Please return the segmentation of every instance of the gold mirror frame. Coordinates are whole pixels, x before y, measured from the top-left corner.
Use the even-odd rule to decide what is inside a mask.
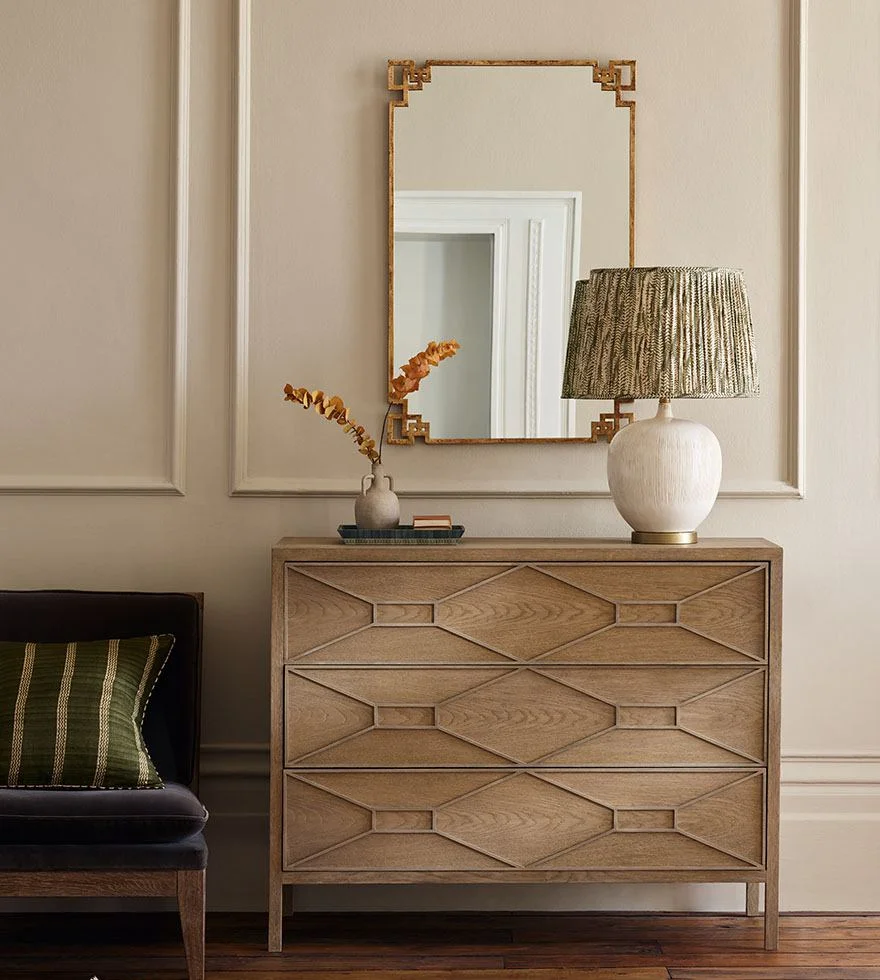
[[[623,425],[633,421],[634,413],[622,410],[625,399],[615,399],[613,411],[601,413],[599,420],[591,422],[591,435],[587,437],[459,438],[435,439],[430,436],[430,422],[420,415],[408,413],[407,400],[396,402],[391,397],[390,381],[396,374],[394,354],[394,110],[408,108],[410,93],[420,91],[431,82],[432,67],[551,67],[555,66],[592,68],[592,82],[601,86],[602,91],[614,93],[615,106],[629,111],[629,266],[635,265],[635,101],[624,97],[623,93],[634,92],[636,88],[636,60],[610,60],[604,68],[595,60],[428,60],[420,67],[412,60],[388,60],[387,64],[387,88],[390,95],[388,106],[388,394],[390,404],[386,422],[385,442],[392,445],[413,445],[418,438],[427,444],[596,443],[601,440],[610,441]]]

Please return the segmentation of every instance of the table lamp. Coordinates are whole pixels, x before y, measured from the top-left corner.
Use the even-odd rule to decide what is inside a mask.
[[[659,398],[657,416],[625,425],[610,442],[608,458],[608,482],[616,508],[633,529],[633,543],[686,544],[697,541],[696,529],[710,512],[719,491],[722,465],[720,445],[713,432],[701,423],[673,417],[670,403],[673,398],[707,398],[747,396],[759,394],[750,309],[741,271],[727,268],[659,267],[592,269],[589,279],[576,282],[563,385],[563,399]]]

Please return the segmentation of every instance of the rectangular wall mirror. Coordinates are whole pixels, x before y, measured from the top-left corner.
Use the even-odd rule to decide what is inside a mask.
[[[559,397],[574,283],[597,267],[634,264],[635,109],[635,62],[620,60],[603,66],[594,61],[430,61],[419,67],[412,61],[389,61],[389,280],[388,379],[431,340],[456,339],[461,345],[460,353],[389,416],[387,438],[391,444],[564,440],[582,440],[590,437],[590,408]]]

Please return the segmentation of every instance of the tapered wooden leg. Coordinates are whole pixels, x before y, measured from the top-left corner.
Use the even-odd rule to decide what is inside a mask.
[[[756,916],[760,914],[760,884],[757,882],[746,882],[746,916]]]
[[[278,877],[270,869],[269,896],[268,895],[269,915],[268,950],[272,952],[281,952],[283,942],[282,931],[284,896],[284,889]]]
[[[189,980],[205,980],[205,870],[189,871],[177,871],[177,897]]]
[[[778,916],[779,895],[778,884],[778,872],[769,875],[765,885],[764,920],[765,949],[772,951],[778,949],[778,933],[779,929]]]

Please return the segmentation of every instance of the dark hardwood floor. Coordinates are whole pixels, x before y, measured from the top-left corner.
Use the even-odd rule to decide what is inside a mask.
[[[303,913],[286,925],[284,954],[266,953],[266,919],[260,915],[216,914],[208,916],[207,977],[221,980],[337,980],[362,976],[372,980],[663,980],[880,980],[880,915],[789,915],[782,917],[780,951],[771,954],[762,949],[762,920],[735,916],[695,915],[626,915],[563,913],[439,913],[325,914]],[[174,915],[133,913],[125,915],[8,915],[0,917],[0,979],[5,980],[184,980],[185,970],[177,921]]]

